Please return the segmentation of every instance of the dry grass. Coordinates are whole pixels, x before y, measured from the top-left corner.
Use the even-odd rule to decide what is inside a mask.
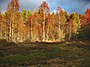
[[[17,44],[9,42],[5,43],[0,42],[0,67],[3,66],[1,67],[6,66],[21,66],[25,67],[23,66],[38,67],[90,67],[90,45],[89,45],[90,43],[85,41],[86,42],[82,41],[84,42],[77,41],[79,42],[68,42],[58,43],[60,42],[56,43],[21,43]]]

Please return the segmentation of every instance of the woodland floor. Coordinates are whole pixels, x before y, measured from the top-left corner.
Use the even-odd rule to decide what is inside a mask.
[[[12,42],[12,43],[5,42],[3,39],[1,42],[0,40],[0,67],[90,67],[90,41],[76,41],[78,42],[74,41],[70,42],[54,43],[20,43],[16,44]]]

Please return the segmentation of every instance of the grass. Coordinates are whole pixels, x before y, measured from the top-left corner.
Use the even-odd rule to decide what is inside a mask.
[[[9,65],[18,66],[34,66],[38,67],[36,66],[45,67],[60,67],[58,66],[63,67],[90,67],[90,46],[88,42],[88,46],[85,42],[84,46],[82,43],[76,42],[75,43],[71,42],[69,43],[50,43],[52,44],[46,43],[22,43],[11,45],[7,45],[7,47],[5,43],[5,45],[0,45],[0,66],[5,66],[3,65],[11,66]]]

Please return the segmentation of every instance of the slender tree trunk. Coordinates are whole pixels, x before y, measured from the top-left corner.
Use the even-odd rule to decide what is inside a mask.
[[[30,42],[32,42],[32,21],[31,19],[30,30]]]
[[[8,23],[8,42],[9,40],[9,27],[10,25]]]
[[[12,30],[11,32],[12,28],[12,25],[10,20],[10,28],[8,29],[10,29],[9,33],[10,39],[9,39],[11,42],[12,38],[11,40],[12,35],[11,34]]]
[[[71,25],[70,27],[69,36],[69,40],[71,40],[71,35],[72,37],[71,30]]]
[[[1,20],[0,22],[0,31],[1,29]],[[0,32],[0,40],[1,38],[1,30]]]
[[[16,38],[16,42],[18,42],[18,34],[19,32],[17,27],[17,31],[16,35],[17,33]],[[17,24],[18,24],[18,23],[17,22]]]
[[[27,29],[28,27],[28,29],[27,33],[28,31],[27,35],[28,33],[27,38],[29,42],[30,40],[30,30],[29,23]]]
[[[49,28],[47,28],[46,39],[46,41],[48,41],[49,35],[48,37]]]
[[[61,41],[61,31],[60,20],[60,16],[59,18],[59,41]]]
[[[45,41],[45,14],[44,12],[44,16],[43,27],[43,41]]]

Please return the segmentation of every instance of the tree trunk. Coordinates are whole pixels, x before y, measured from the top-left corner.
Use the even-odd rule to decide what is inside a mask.
[[[31,19],[30,30],[30,42],[32,42],[32,21]]]
[[[45,14],[44,12],[44,16],[43,27],[43,41],[45,41]]]
[[[60,20],[60,16],[59,18],[59,41],[61,41],[61,31]]]
[[[69,40],[71,40],[71,35],[72,37],[71,30],[71,25],[70,27],[69,36]]]

